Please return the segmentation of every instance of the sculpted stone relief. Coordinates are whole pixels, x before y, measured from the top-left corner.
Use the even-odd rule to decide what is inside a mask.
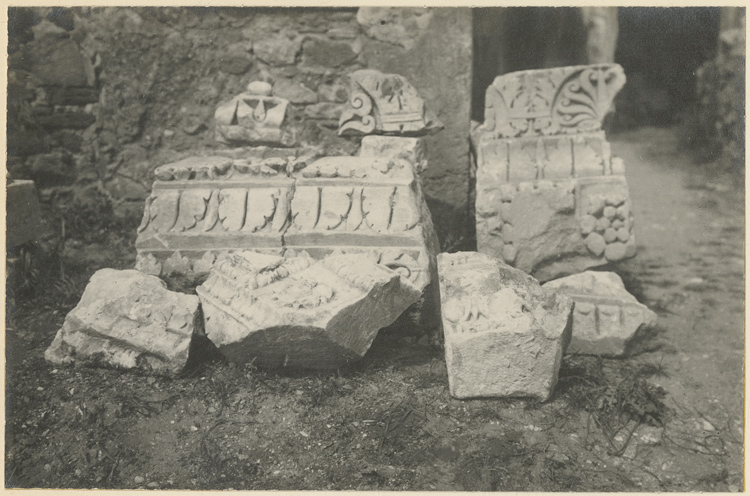
[[[421,136],[438,132],[443,128],[443,124],[425,106],[424,102],[415,89],[405,78],[396,74],[386,74],[373,70],[360,70],[349,74],[351,84],[349,104],[342,113],[339,122],[339,135],[353,135],[386,134],[402,136]]]
[[[499,76],[487,90],[484,123],[473,130],[472,139],[476,162],[476,218],[478,251],[496,256],[543,281],[582,271],[590,267],[634,256],[637,249],[632,229],[633,222],[623,163],[619,158],[613,156],[600,125],[615,96],[625,83],[625,77],[621,67],[615,63],[525,71]]]
[[[252,145],[294,146],[296,139],[291,130],[285,126],[285,122],[288,100],[272,96],[274,90],[270,84],[260,81],[256,81],[249,84],[246,91],[218,107],[215,113],[216,127],[215,139],[221,143],[236,145],[246,144]]]
[[[389,325],[409,306],[418,300],[421,291],[402,280],[398,273],[374,262],[364,255],[333,254],[317,262],[305,254],[280,257],[248,252],[239,252],[224,256],[215,265],[205,283],[196,289],[204,311],[207,336],[234,362],[270,366],[302,366],[308,368],[335,368],[363,356],[380,328]]]

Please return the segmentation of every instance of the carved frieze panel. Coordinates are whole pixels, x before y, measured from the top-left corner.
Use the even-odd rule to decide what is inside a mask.
[[[610,109],[615,96],[624,85],[626,78],[621,66],[614,64],[598,64],[600,65],[563,67],[515,72],[497,77],[486,93],[484,122],[480,129],[489,136],[496,138],[507,138],[587,133],[600,130],[602,121]]]

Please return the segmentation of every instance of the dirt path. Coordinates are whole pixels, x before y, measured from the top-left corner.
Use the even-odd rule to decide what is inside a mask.
[[[100,266],[122,267],[126,247],[95,249],[97,260],[62,281],[47,281],[49,289],[17,315],[6,333],[7,356],[6,486],[66,488],[470,490],[625,491],[734,491],[742,489],[744,321],[744,188],[733,187],[729,178],[710,178],[679,149],[674,130],[644,129],[611,137],[613,152],[625,160],[636,220],[638,257],[616,267],[631,291],[659,315],[659,326],[643,336],[636,355],[618,361],[566,356],[553,400],[543,404],[525,400],[456,400],[449,397],[443,351],[403,336],[381,334],[363,360],[341,371],[327,373],[265,372],[215,361],[202,363],[186,378],[166,379],[75,367],[50,368],[41,357],[93,271]]]

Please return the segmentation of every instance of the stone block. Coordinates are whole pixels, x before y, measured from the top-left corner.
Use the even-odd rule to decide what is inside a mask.
[[[366,157],[397,158],[407,160],[414,168],[418,174],[427,168],[427,156],[426,146],[422,138],[412,138],[370,135],[362,138],[359,156]]]
[[[481,130],[495,138],[535,137],[588,133],[600,130],[602,121],[611,108],[614,97],[624,85],[626,80],[622,67],[617,64],[599,64],[595,65],[562,67],[514,72],[497,77],[486,92],[484,121]]]
[[[318,100],[318,96],[316,92],[299,83],[282,78],[281,78],[274,83],[274,91],[275,95],[281,98],[286,99],[293,104],[307,104],[316,103]]]
[[[303,47],[303,52],[305,59],[309,62],[327,67],[338,67],[345,64],[353,62],[357,55],[352,49],[351,45],[345,42],[331,41],[322,37],[312,37],[304,42]]]
[[[8,183],[6,190],[6,249],[11,248],[36,239],[40,235],[41,217],[41,211],[36,187],[33,181],[27,180],[13,180]]]
[[[424,32],[429,26],[433,16],[433,10],[428,8],[378,7],[360,7],[357,14],[357,21],[365,30],[369,37],[392,44],[398,44],[410,50],[424,34]]]
[[[166,164],[155,169],[156,180],[146,204],[136,243],[139,258],[149,258],[140,265],[152,267],[162,264],[176,253],[190,261],[187,265],[178,263],[177,268],[193,268],[191,264],[208,257],[214,258],[224,251],[256,249],[280,252],[283,245],[282,235],[287,226],[292,192],[293,180],[287,176],[286,167],[296,159],[292,149],[290,158],[273,157],[265,159],[233,159],[226,157],[193,157],[171,164]]]
[[[657,318],[656,314],[650,310],[626,290],[620,277],[614,272],[603,272],[587,271],[582,273],[569,276],[546,283],[543,287],[566,294],[575,302],[572,336],[567,352],[607,356],[622,356],[626,353],[628,344],[640,328],[654,324]]]
[[[291,204],[291,222],[284,236],[285,246],[306,251],[317,258],[338,248],[346,253],[368,251],[381,263],[396,268],[422,291],[434,279],[435,257],[439,250],[429,211],[424,200],[420,184],[410,163],[405,160],[375,157],[323,157],[295,174],[295,189]]]
[[[556,181],[541,181],[498,184],[493,176],[480,169],[477,174],[476,222],[478,251],[502,258],[507,263],[526,272],[543,281],[583,271],[590,267],[618,261],[635,255],[636,250],[630,201],[624,176],[606,176]],[[605,236],[612,223],[604,214],[605,203],[614,210],[614,219],[620,223],[622,231],[614,230],[615,236],[611,239]]]
[[[86,129],[97,121],[94,115],[83,112],[54,112],[49,114],[37,116],[37,120],[41,126],[47,129]]]
[[[86,61],[75,42],[69,39],[65,39],[51,44],[45,43],[35,49],[32,71],[44,85],[68,87],[76,87],[93,86],[89,73],[93,73],[90,62]]]
[[[497,257],[543,281],[579,272],[591,267],[634,256],[636,251],[629,197],[621,159],[611,156],[610,146],[600,128],[614,96],[624,83],[624,75],[620,66],[608,64],[518,72],[498,77],[488,91],[484,123],[472,130],[471,138],[476,160],[476,222],[478,251]]]
[[[291,146],[297,141],[293,131],[286,123],[288,100],[272,96],[273,89],[270,84],[256,80],[248,85],[247,91],[220,105],[214,115],[216,122],[215,138],[218,142],[235,146],[244,145],[252,145]]]
[[[291,65],[295,63],[297,55],[302,50],[302,37],[290,37],[283,33],[280,33],[276,36],[255,41],[253,42],[253,51],[256,57],[262,61],[271,65]]]
[[[202,332],[202,323],[197,296],[167,291],[165,283],[156,277],[132,270],[101,269],[93,275],[78,304],[68,315],[50,347],[45,351],[45,358],[50,362],[56,364],[76,362],[97,366],[105,366],[137,370],[141,372],[171,376],[179,374],[186,365],[193,336]]]
[[[280,367],[287,366],[320,369],[336,368],[362,357],[369,348],[379,329],[392,323],[405,309],[419,298],[420,291],[400,277],[398,273],[380,265],[361,255],[333,255],[316,262],[307,256],[277,257],[248,252],[240,252],[224,258],[216,264],[206,282],[196,289],[202,303],[207,337],[231,360],[239,364],[250,363],[266,367]]]
[[[543,401],[549,399],[556,385],[563,354],[570,340],[572,323],[571,315],[572,303],[569,297],[541,287],[537,281],[523,272],[487,255],[473,252],[461,252],[452,254],[441,253],[438,257],[442,322],[445,336],[445,352],[451,395],[458,398],[489,397],[533,397]]]
[[[384,74],[378,71],[366,69],[350,73],[350,95],[349,104],[344,108],[339,121],[339,135],[357,135],[380,134],[403,136],[422,136],[436,133],[445,127],[425,105],[423,100],[412,85],[402,76],[395,74]]]

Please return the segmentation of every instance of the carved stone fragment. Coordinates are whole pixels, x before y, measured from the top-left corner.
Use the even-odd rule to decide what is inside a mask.
[[[317,369],[336,368],[363,356],[380,328],[390,325],[405,309],[419,298],[420,292],[397,273],[362,255],[333,255],[316,262],[307,256],[276,257],[249,252],[239,252],[224,257],[215,266],[206,282],[196,289],[202,303],[207,336],[232,361],[270,367],[292,366]]]
[[[218,107],[215,113],[216,127],[215,139],[221,143],[236,145],[259,145],[292,146],[296,140],[292,130],[286,126],[285,120],[288,100],[272,96],[273,90],[270,84],[260,81],[256,81],[249,84],[246,91]]]
[[[340,249],[348,253],[368,251],[382,261],[384,252],[398,251],[401,255],[398,263],[402,273],[422,291],[433,278],[429,275],[434,271],[437,239],[414,169],[406,159],[343,156],[339,157],[326,157],[314,162],[296,174],[295,192],[291,204],[291,223],[284,236],[285,246],[306,251],[316,259]]]
[[[177,273],[185,275],[207,273],[210,268],[208,259],[226,251],[252,249],[280,253],[283,245],[282,237],[289,221],[290,205],[294,180],[288,177],[287,172],[297,159],[293,149],[288,157],[233,159],[225,157],[194,157],[155,168],[156,180],[146,204],[136,243],[138,269],[154,275]]]
[[[396,137],[386,136],[370,135],[362,138],[359,156],[364,157],[398,158],[407,160],[413,167],[418,174],[427,168],[426,147],[423,138]]]
[[[545,283],[543,287],[561,292],[571,297],[575,303],[573,315],[573,327],[571,344],[568,348],[568,353],[577,353],[610,356],[621,356],[625,354],[629,343],[640,328],[654,324],[657,318],[656,314],[650,310],[626,290],[620,277],[616,273],[587,271]]]
[[[156,277],[132,270],[101,269],[93,275],[78,304],[66,317],[65,321],[45,355],[48,361],[57,364],[76,361],[90,365],[115,367],[162,375],[174,376],[183,370],[187,362],[190,345],[194,334],[202,334],[202,320],[200,316],[199,301],[196,296],[168,291],[165,283]]]
[[[498,77],[488,89],[484,123],[471,133],[476,163],[476,218],[478,251],[498,257],[542,281],[582,271],[590,267],[635,256],[636,250],[629,196],[621,159],[611,156],[610,146],[601,130],[601,121],[611,106],[612,100],[626,80],[621,67],[613,63],[518,72]]]
[[[486,93],[484,122],[481,127],[484,132],[491,133],[494,138],[505,138],[578,134],[599,131],[604,117],[609,111],[614,97],[624,85],[626,80],[622,67],[616,64],[600,64],[587,66],[576,66],[515,72],[497,77]]]
[[[353,72],[349,75],[351,84],[349,104],[342,113],[339,122],[339,135],[357,135],[380,134],[404,136],[421,136],[435,133],[442,129],[443,125],[432,112],[428,110],[414,87],[402,76],[395,74],[384,74],[375,70],[366,69]]]
[[[445,336],[445,351],[451,394],[458,398],[532,396],[543,401],[550,397],[556,384],[563,353],[570,339],[572,301],[566,296],[541,287],[534,278],[489,256],[472,251],[438,255],[443,328]]]

